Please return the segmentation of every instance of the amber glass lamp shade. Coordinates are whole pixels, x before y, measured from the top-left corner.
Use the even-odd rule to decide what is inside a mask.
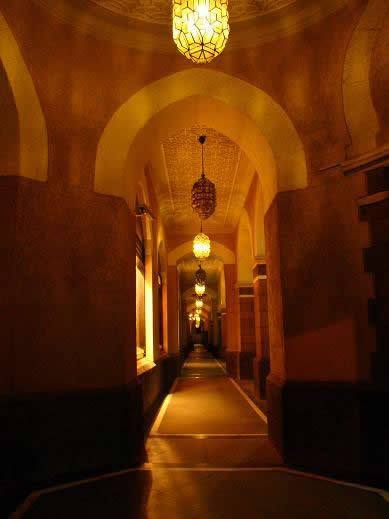
[[[172,26],[173,32],[173,38],[179,51],[188,59],[197,64],[203,64],[208,63],[221,53],[225,47],[230,31],[229,25],[228,0],[173,0]]]
[[[196,258],[199,259],[205,259],[209,257],[211,249],[210,243],[210,239],[204,233],[200,232],[200,233],[196,235],[193,241],[193,252]]]

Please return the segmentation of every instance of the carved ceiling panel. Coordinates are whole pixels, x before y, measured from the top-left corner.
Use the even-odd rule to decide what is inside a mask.
[[[211,128],[193,126],[165,139],[162,144],[166,174],[168,180],[164,185],[164,189],[156,187],[157,195],[160,202],[161,213],[168,230],[181,233],[195,233],[200,231],[200,220],[191,207],[191,193],[192,185],[201,176],[201,146],[198,141],[198,137],[202,134],[206,135],[207,139],[204,145],[204,153],[205,175],[216,185],[217,206],[214,214],[208,219],[203,222],[203,229],[205,233],[228,233],[234,231],[244,204],[252,177],[248,172],[241,174],[242,163],[246,164],[247,160],[237,145],[224,135]],[[168,197],[166,191],[170,192]]]
[[[171,0],[89,0],[102,7],[103,7],[117,14],[133,19],[151,23],[166,24],[171,24]],[[294,3],[297,0],[230,0],[229,4],[230,22],[232,23],[250,19],[287,6]]]

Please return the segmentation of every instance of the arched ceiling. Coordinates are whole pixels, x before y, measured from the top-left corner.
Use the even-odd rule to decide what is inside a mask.
[[[199,126],[191,126],[165,138],[159,147],[162,156],[155,168],[151,162],[151,171],[156,194],[160,204],[161,215],[164,223],[169,232],[188,233],[199,233],[200,221],[191,208],[191,191],[193,183],[201,176],[201,147],[198,141],[198,137],[203,134],[208,137],[204,145],[204,160],[206,176],[216,185],[217,203],[215,213],[203,223],[204,231],[208,233],[228,233],[234,231],[247,196],[254,172],[253,168],[249,167],[248,160],[237,145],[226,136],[213,129]]]
[[[170,21],[170,0],[33,0],[59,19],[75,26],[84,33],[92,34],[97,38],[148,51],[153,50],[164,53],[178,53],[171,36]],[[226,50],[252,47],[283,38],[301,31],[335,12],[346,4],[349,0],[229,0],[231,32]]]
[[[216,129],[238,144],[253,166],[260,174],[265,212],[278,192],[303,188],[307,186],[307,172],[304,149],[300,138],[292,122],[281,106],[262,90],[244,81],[224,73],[198,67],[175,73],[154,82],[141,89],[118,108],[107,124],[100,139],[97,150],[94,187],[97,192],[124,197],[130,207],[134,207],[134,182],[149,160],[152,143],[163,141],[166,136],[178,132],[188,124],[188,120]]]

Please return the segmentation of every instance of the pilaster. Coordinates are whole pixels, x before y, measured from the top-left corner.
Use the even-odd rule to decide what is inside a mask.
[[[261,399],[266,399],[266,378],[270,371],[270,350],[269,333],[268,312],[267,289],[267,277],[266,262],[264,258],[258,258],[253,268],[253,279],[255,320],[256,355],[253,362],[253,366],[255,385],[255,389],[257,396]]]

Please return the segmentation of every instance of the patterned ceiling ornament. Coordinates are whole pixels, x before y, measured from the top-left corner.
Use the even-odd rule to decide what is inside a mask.
[[[204,166],[204,143],[207,137],[203,136],[199,136],[199,141],[202,147],[202,173],[200,179],[194,183],[192,188],[191,203],[192,209],[197,213],[201,220],[204,220],[208,218],[214,213],[216,206],[216,192],[215,185],[205,177]]]
[[[229,25],[228,0],[173,0],[173,14],[172,18],[173,30],[173,38],[179,51],[188,59],[195,63],[200,64],[208,63],[211,61],[224,50],[230,31]]]

